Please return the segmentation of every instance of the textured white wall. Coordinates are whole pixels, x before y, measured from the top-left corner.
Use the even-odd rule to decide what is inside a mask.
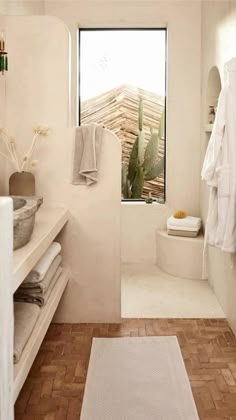
[[[121,257],[122,263],[139,263],[156,264],[156,255],[158,251],[156,244],[156,229],[162,229],[165,225],[166,220],[169,215],[169,211],[167,206],[161,204],[131,203],[126,202],[121,204]]]
[[[70,209],[71,217],[61,236],[63,251],[63,264],[71,270],[71,280],[56,319],[62,322],[118,322],[120,318],[120,168],[120,143],[114,134],[106,130],[104,135],[99,182],[96,186],[88,187],[71,185],[73,154],[73,148],[75,135],[74,128],[67,128],[68,100],[68,90],[69,34],[64,24],[55,17],[7,17],[7,32],[12,70],[8,75],[6,124],[16,138],[18,150],[24,153],[32,137],[32,125],[47,124],[51,127],[51,133],[49,137],[41,139],[35,150],[35,158],[40,160],[35,172],[36,180],[36,194],[42,195],[46,206],[64,205]],[[23,67],[21,45],[24,45],[25,58]]]
[[[158,226],[164,228],[166,217],[175,209],[181,208],[193,215],[199,215],[200,142],[200,65],[201,43],[201,1],[161,1],[139,0],[128,1],[120,0],[89,0],[67,1],[45,0],[45,14],[59,16],[67,25],[71,34],[72,70],[72,121],[76,123],[78,90],[77,81],[77,61],[78,57],[77,38],[77,27],[85,28],[108,27],[168,27],[167,122],[167,204],[161,208],[146,206],[141,209],[137,206],[122,205],[122,261],[126,262],[151,261],[155,260],[155,231]]]
[[[0,34],[3,30],[6,34],[5,27],[5,15],[43,15],[45,10],[44,0],[0,0]],[[6,121],[5,122],[6,99],[6,94],[7,82],[8,75],[7,72],[4,76],[0,75],[0,127],[5,127]],[[5,171],[6,171],[5,166],[6,168],[5,162],[0,156],[0,195],[8,194],[8,183]],[[9,72],[12,72],[11,60],[9,60]],[[6,36],[6,46],[8,50],[8,41]],[[24,52],[24,60],[28,61],[27,60]],[[0,143],[0,151],[2,147]],[[19,115],[18,111],[15,112]],[[22,52],[19,53],[22,54]]]
[[[7,73],[5,73],[5,75],[0,74],[0,127],[4,127],[5,123],[5,116],[6,96],[6,85]],[[0,195],[4,195],[5,191],[5,163],[4,159],[0,156]],[[3,30],[5,33],[5,17],[4,15],[0,13],[0,34]],[[0,150],[4,151],[4,148],[2,144],[0,144]]]
[[[210,70],[214,65],[218,68],[223,81],[223,71],[224,63],[234,56],[236,56],[236,46],[235,42],[236,32],[236,1],[225,1],[204,1],[202,5],[202,100],[202,128],[201,151],[201,164],[203,159],[208,142],[209,137],[204,132],[207,111],[206,106],[206,96],[208,75]],[[236,288],[236,263],[232,266],[229,254],[224,253],[210,246],[209,253],[209,280],[224,311],[236,335],[236,308],[235,304]],[[208,190],[203,182],[201,185],[201,213],[205,221],[208,205]]]
[[[6,0],[0,0],[0,14],[6,14]]]
[[[0,0],[0,12],[9,15],[43,15],[45,11],[44,2],[44,0]]]

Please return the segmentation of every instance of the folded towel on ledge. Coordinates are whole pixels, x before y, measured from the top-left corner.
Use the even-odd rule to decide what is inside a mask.
[[[167,229],[168,236],[169,235],[177,236],[188,237],[197,237],[199,232],[199,230],[195,231],[178,230],[172,229]]]
[[[72,183],[76,185],[79,184],[85,184],[90,185],[98,181],[98,173],[101,150],[103,130],[102,126],[95,124],[91,124],[78,127],[77,126],[75,138],[74,157],[74,162]]]
[[[41,307],[45,305],[47,302],[53,289],[61,274],[63,270],[61,266],[57,268],[57,269],[46,292],[47,293],[42,293],[34,292],[34,289],[31,289],[30,292],[25,293],[25,290],[20,288],[15,292],[14,296],[14,300],[17,302],[22,302],[33,303]]]
[[[170,229],[182,230],[195,231],[199,230],[201,226],[201,219],[198,217],[187,216],[187,217],[180,219],[172,216],[167,219],[167,228]]]
[[[26,303],[20,302],[14,302],[14,323],[15,321],[14,330],[14,363],[18,362],[21,356],[23,350],[31,334],[40,313],[40,309],[37,305],[33,304]]]
[[[201,227],[201,226],[194,228],[183,227],[179,226],[167,225],[167,229],[183,231],[190,232],[199,232],[199,231]]]
[[[31,282],[23,282],[20,286],[16,292],[16,293],[20,292],[21,293],[22,292],[26,294],[36,293],[40,295],[45,294],[50,285],[51,282],[57,270],[61,263],[62,259],[61,255],[57,255],[56,257],[49,268],[44,277],[41,281],[33,283]]]
[[[61,245],[60,244],[56,242],[52,242],[48,249],[46,251],[35,266],[32,271],[28,274],[23,283],[33,283],[40,282],[45,276],[48,270],[56,256],[60,253],[61,249]]]

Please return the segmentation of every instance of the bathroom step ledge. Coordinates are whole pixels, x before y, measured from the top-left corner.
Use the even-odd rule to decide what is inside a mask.
[[[204,240],[203,234],[201,234],[195,238],[184,237],[168,235],[166,230],[157,230],[156,235],[156,240],[157,244],[156,251],[156,262],[162,271],[177,277],[192,279],[201,279],[202,273],[202,264]]]
[[[28,244],[21,248],[14,251],[13,256],[13,262],[12,289],[13,294],[43,254],[69,219],[69,211],[65,208],[47,208],[41,207],[36,214],[35,225],[32,236]]]
[[[51,294],[47,303],[41,310],[38,318],[32,333],[24,349],[20,359],[18,363],[14,365],[14,377],[13,398],[15,402],[24,383],[30,370],[36,356],[47,331],[61,298],[64,291],[69,280],[69,274],[67,270],[63,270],[63,271]]]

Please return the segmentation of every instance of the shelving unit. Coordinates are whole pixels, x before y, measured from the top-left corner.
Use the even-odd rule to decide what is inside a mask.
[[[37,262],[60,231],[68,220],[69,218],[69,213],[67,209],[63,208],[45,208],[41,207],[36,214],[36,218],[34,230],[31,238],[28,244],[21,248],[13,252],[13,276],[12,280],[13,294]]]
[[[0,264],[0,329],[1,333],[0,337],[1,347],[0,369],[1,389],[2,397],[0,407],[0,420],[13,420],[14,416],[13,411],[13,405],[16,400],[28,374],[56,310],[69,279],[69,274],[68,270],[64,269],[55,285],[47,303],[41,310],[33,331],[25,347],[18,363],[13,365],[13,321],[12,317],[13,311],[13,295],[24,279],[38,261],[69,219],[69,213],[67,209],[63,208],[40,208],[36,215],[36,221],[33,234],[29,243],[16,251],[12,252],[13,245],[12,224],[12,201],[8,198],[0,198],[0,226],[1,230],[0,243],[0,261],[4,261],[4,264]]]
[[[1,390],[0,413],[0,420],[13,420],[14,417],[12,399],[13,389],[13,305],[11,281],[12,270],[11,269],[12,260],[13,238],[12,231],[13,227],[12,208],[12,200],[8,197],[0,197],[0,278],[0,346],[1,350],[0,365],[0,384]]]
[[[13,252],[12,265],[13,265],[12,284],[12,291],[13,295],[24,279],[41,257],[69,219],[69,213],[67,209],[63,208],[42,208],[37,211],[34,230],[31,238],[28,244],[21,248]],[[25,347],[18,363],[14,365],[13,402],[15,402],[29,372],[49,326],[51,322],[58,305],[69,279],[68,271],[64,269],[56,284],[50,297],[46,305],[41,310],[40,314],[33,331]]]
[[[23,385],[25,381],[45,335],[64,291],[69,279],[69,274],[67,270],[63,270],[63,272],[54,288],[52,293],[46,305],[42,308],[31,336],[26,345],[24,349],[20,359],[18,363],[14,365],[14,376],[13,397],[14,404]]]

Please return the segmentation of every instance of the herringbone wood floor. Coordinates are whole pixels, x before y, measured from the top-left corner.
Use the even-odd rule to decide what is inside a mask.
[[[51,325],[28,377],[16,403],[15,411],[17,420],[79,420],[80,413],[92,339],[92,337],[109,337],[163,335],[177,335],[189,377],[199,416],[201,420],[236,420],[236,340],[226,320],[220,319],[164,319],[148,320],[140,319],[132,320],[125,320],[120,324],[55,324]]]

